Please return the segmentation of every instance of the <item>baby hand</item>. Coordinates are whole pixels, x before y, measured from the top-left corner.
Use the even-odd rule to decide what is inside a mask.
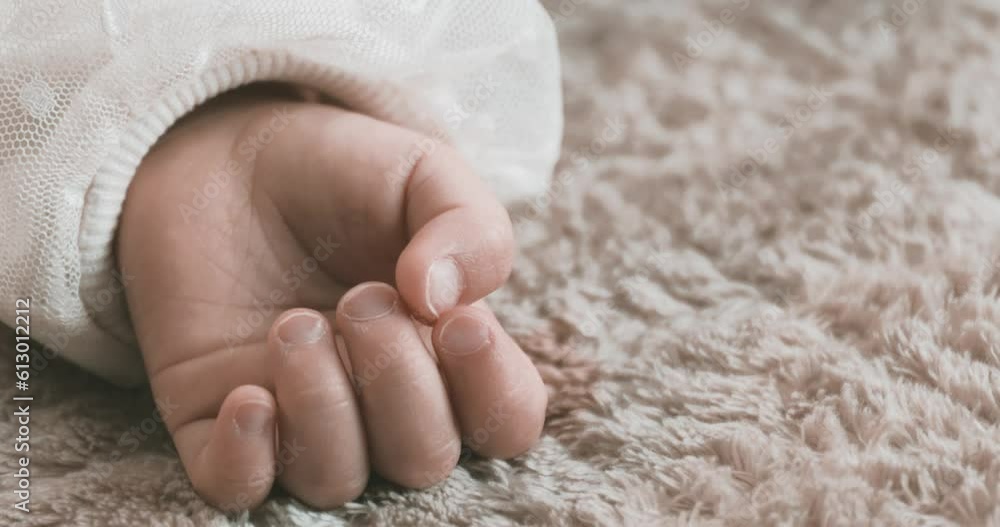
[[[116,248],[120,268],[134,278],[126,295],[154,394],[178,407],[164,418],[193,486],[207,501],[226,509],[247,509],[262,503],[275,480],[306,503],[319,508],[334,508],[362,494],[371,470],[405,487],[423,488],[443,480],[458,461],[462,440],[480,455],[507,458],[523,453],[540,437],[547,395],[535,367],[480,300],[507,280],[515,252],[511,224],[505,210],[454,150],[406,129],[336,107],[292,99],[260,86],[217,98],[172,127],[144,159],[128,192]]]

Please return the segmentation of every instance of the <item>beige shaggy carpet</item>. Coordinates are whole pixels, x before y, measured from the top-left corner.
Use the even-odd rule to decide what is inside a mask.
[[[199,501],[189,486],[145,391],[119,391],[65,364],[53,363],[35,376],[36,398],[32,411],[33,513],[25,518],[10,509],[12,479],[4,475],[0,524],[53,525],[416,525],[1000,525],[1000,199],[1000,4],[990,0],[671,1],[564,0],[551,2],[563,46],[567,121],[564,156],[552,194],[514,212],[523,253],[511,284],[492,303],[537,361],[552,393],[544,440],[528,455],[511,462],[466,458],[447,482],[425,492],[407,492],[376,481],[359,501],[332,513],[319,514],[278,493],[251,517],[227,518]],[[4,473],[14,471],[12,381],[0,383]],[[1,361],[0,378],[12,378],[11,361]]]

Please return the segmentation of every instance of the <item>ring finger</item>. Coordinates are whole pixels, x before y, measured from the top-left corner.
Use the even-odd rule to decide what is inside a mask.
[[[350,382],[337,355],[329,323],[321,313],[306,309],[294,309],[282,315],[273,326],[269,340],[275,376],[275,388],[279,412],[278,417],[279,440],[276,456],[277,478],[287,490],[310,505],[323,509],[336,507],[359,496],[364,490],[368,476],[368,461],[361,417]]]
[[[369,450],[373,467],[385,478],[410,488],[425,488],[443,480],[456,465],[460,452],[460,439],[456,423],[451,411],[447,392],[434,360],[425,348],[407,309],[395,289],[385,283],[370,282],[357,285],[341,299],[337,311],[337,326],[344,339],[358,391],[367,429]]]

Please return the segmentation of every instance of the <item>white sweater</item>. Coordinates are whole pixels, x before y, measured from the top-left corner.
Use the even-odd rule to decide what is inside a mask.
[[[196,0],[0,0],[0,274],[0,321],[15,326],[15,301],[31,298],[30,334],[51,350],[113,382],[126,385],[144,382],[145,374],[129,319],[120,276],[115,272],[114,236],[127,188],[142,157],[172,123],[210,97],[253,81],[282,81],[319,88],[352,109],[425,132],[446,135],[505,201],[543,192],[559,150],[562,129],[560,85],[555,34],[549,17],[534,0],[295,0]]]

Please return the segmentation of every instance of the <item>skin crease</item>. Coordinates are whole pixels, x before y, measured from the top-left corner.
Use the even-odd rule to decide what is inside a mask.
[[[314,508],[331,509],[360,496],[372,471],[407,488],[424,488],[444,480],[457,462],[462,442],[481,455],[510,459],[536,443],[544,421],[546,394],[537,370],[480,299],[506,282],[514,257],[512,230],[506,212],[456,152],[441,144],[401,171],[399,162],[414,153],[422,137],[413,132],[301,96],[283,85],[255,85],[215,99],[178,122],[144,158],[126,198],[116,249],[120,269],[134,278],[127,291],[128,305],[155,396],[177,407],[165,419],[194,488],[211,504],[227,510],[251,509],[263,502],[275,482]],[[434,281],[449,278],[448,268],[460,273],[449,283]]]

